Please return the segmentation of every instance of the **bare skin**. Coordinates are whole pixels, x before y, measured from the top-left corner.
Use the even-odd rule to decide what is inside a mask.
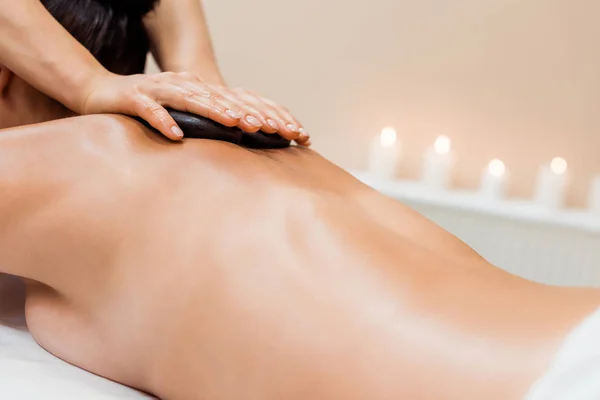
[[[495,269],[457,239],[401,205],[378,194],[310,150],[300,148],[256,153],[225,143],[197,140],[171,144],[126,117],[89,116],[0,132],[0,271],[29,278],[26,310],[29,327],[38,342],[55,355],[92,372],[171,400],[280,399],[519,399],[547,367],[565,335],[600,304],[600,293],[594,290],[555,288],[532,283]]]

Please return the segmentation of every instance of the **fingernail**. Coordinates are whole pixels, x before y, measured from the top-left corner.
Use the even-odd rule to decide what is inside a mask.
[[[251,115],[247,115],[249,116],[246,116],[246,120],[249,124],[254,126],[257,127],[261,127],[262,125],[262,123],[255,117]]]
[[[225,112],[228,116],[234,119],[239,119],[240,117],[240,115],[236,112],[230,109],[227,109]]]
[[[181,138],[185,135],[184,134],[182,130],[177,126],[173,126],[171,129],[171,131],[176,137]]]
[[[267,119],[267,122],[270,127],[276,130],[280,129],[279,128],[278,124],[273,120],[271,119]]]
[[[291,131],[297,133],[299,133],[299,129],[296,125],[289,123],[291,124],[287,124],[286,127]]]
[[[310,138],[310,134],[309,133],[305,131],[305,129],[301,127],[300,129],[299,127],[299,131],[300,135],[306,138]]]

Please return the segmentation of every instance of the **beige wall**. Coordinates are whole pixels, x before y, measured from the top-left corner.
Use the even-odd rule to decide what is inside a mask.
[[[315,138],[316,149],[346,168],[360,168],[366,165],[366,144],[387,123],[397,128],[404,146],[404,156],[400,176],[418,177],[423,150],[442,132],[453,139],[458,158],[455,182],[458,187],[474,187],[482,168],[493,156],[503,159],[512,173],[510,192],[514,195],[529,195],[539,165],[557,154],[568,159],[574,182],[569,198],[571,204],[582,205],[590,177],[600,172],[600,2],[596,0],[316,0],[204,0],[222,70],[231,83],[253,88],[289,106],[305,124]]]

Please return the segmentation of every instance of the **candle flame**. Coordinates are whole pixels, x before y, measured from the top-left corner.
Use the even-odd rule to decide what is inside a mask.
[[[504,175],[506,170],[505,164],[500,160],[498,159],[494,159],[489,162],[488,166],[488,170],[491,175],[498,177],[500,177]]]
[[[380,142],[382,147],[391,147],[395,145],[397,140],[397,134],[395,129],[391,127],[388,126],[383,129],[380,136]]]
[[[450,138],[444,135],[439,135],[436,139],[434,143],[434,151],[439,154],[446,154],[450,152],[451,148],[451,142]]]
[[[568,166],[568,165],[565,159],[561,157],[554,157],[550,163],[550,167],[553,173],[559,175],[566,173]]]

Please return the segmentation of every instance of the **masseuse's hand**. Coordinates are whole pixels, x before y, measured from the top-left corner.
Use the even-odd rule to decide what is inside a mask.
[[[213,91],[223,97],[231,101],[239,108],[235,109],[246,116],[246,121],[240,121],[239,127],[248,132],[252,132],[260,130],[266,133],[277,133],[290,140],[295,140],[299,145],[310,146],[310,136],[296,118],[290,113],[288,109],[266,98],[255,92],[241,88],[230,89],[224,86],[218,86],[210,85]],[[246,125],[249,118],[253,122],[251,130],[246,129],[242,124]],[[257,119],[259,123],[255,123]]]
[[[275,103],[247,90],[230,88],[206,83],[194,75],[186,72],[181,73],[166,72],[157,74],[122,76],[110,73],[101,74],[92,81],[86,90],[80,104],[75,105],[75,111],[84,114],[109,113],[120,113],[141,117],[171,140],[179,140],[183,138],[183,133],[169,114],[165,107],[195,114],[211,119],[226,126],[237,126],[246,132],[255,132],[261,130],[266,133],[277,133],[290,140],[294,140],[303,145],[309,144],[309,137],[295,118],[284,108]]]

